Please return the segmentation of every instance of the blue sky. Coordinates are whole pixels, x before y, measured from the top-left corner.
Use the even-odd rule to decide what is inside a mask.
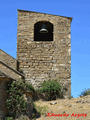
[[[17,30],[17,9],[21,9],[39,12],[41,12],[58,15],[64,16],[73,17],[72,23],[71,26],[71,80],[72,84],[71,87],[72,91],[71,92],[74,97],[78,97],[79,94],[80,96],[81,91],[85,89],[86,88],[90,88],[90,0],[1,0],[3,1],[0,0],[0,49],[4,50],[6,52],[14,57],[16,57]]]

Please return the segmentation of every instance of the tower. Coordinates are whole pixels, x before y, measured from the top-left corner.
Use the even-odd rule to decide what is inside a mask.
[[[60,81],[66,88],[67,90],[65,94],[66,98],[67,97],[71,95],[71,36],[71,31],[70,29],[72,18],[68,17],[53,15],[35,12],[20,10],[18,10],[18,23],[17,42],[17,58],[19,62],[19,67],[18,69],[24,73],[26,81],[32,83],[32,85],[36,87],[40,87],[40,84],[45,80],[52,80],[52,79]]]

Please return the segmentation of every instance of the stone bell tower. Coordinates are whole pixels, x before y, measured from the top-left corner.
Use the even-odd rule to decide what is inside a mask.
[[[40,82],[41,83],[45,80],[52,80],[52,79],[60,81],[66,88],[67,90],[65,94],[66,98],[67,97],[71,95],[71,39],[71,31],[70,29],[72,18],[68,17],[53,15],[35,12],[20,10],[18,10],[18,23],[17,42],[17,58],[19,62],[19,70],[23,72],[25,76],[25,80],[32,83],[33,86],[38,87],[40,86]]]

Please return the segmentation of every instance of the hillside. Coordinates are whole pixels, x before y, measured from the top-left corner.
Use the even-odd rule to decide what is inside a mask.
[[[44,101],[40,100],[35,102],[36,107],[39,112],[41,113],[41,117],[36,119],[37,120],[90,120],[90,95],[82,97],[67,99],[60,99],[52,101]],[[50,114],[47,113],[52,113]],[[53,113],[55,114],[52,114]],[[48,115],[50,116],[47,116]],[[53,115],[55,116],[52,116]]]

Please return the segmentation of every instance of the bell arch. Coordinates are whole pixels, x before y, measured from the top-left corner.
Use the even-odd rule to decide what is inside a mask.
[[[40,21],[34,24],[34,41],[53,41],[53,24],[48,21]]]

